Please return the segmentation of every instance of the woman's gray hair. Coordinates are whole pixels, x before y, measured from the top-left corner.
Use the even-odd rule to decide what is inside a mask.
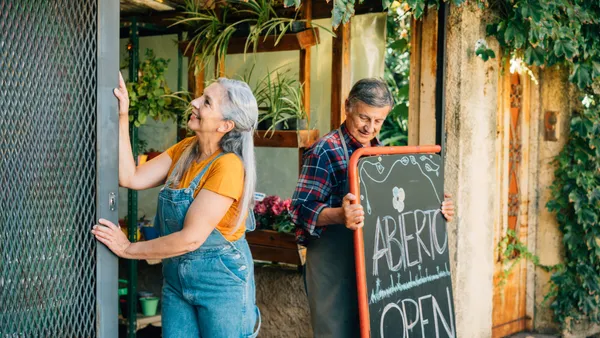
[[[360,101],[370,106],[381,108],[382,107],[393,107],[394,103],[391,93],[386,83],[382,79],[376,78],[364,78],[355,83],[350,92],[347,100],[348,108],[352,108],[357,101]]]
[[[225,90],[225,94],[221,102],[221,112],[224,119],[234,122],[234,129],[225,134],[220,141],[220,146],[224,153],[235,153],[243,162],[245,173],[243,191],[239,204],[239,212],[236,225],[232,232],[233,233],[240,227],[247,212],[252,211],[254,204],[254,197],[256,182],[256,170],[253,133],[257,125],[258,115],[258,105],[250,87],[244,82],[220,77],[217,81]],[[166,185],[178,186],[183,175],[197,159],[199,154],[199,147],[198,142],[193,142],[193,145],[187,148],[182,155]]]
[[[239,204],[240,208],[236,227],[231,233],[235,232],[240,226],[247,212],[252,210],[254,203],[254,196],[256,184],[256,168],[253,137],[255,128],[257,127],[258,115],[258,107],[257,102],[250,88],[245,82],[224,78],[220,78],[216,81],[226,89],[226,96],[222,103],[222,114],[224,119],[233,121],[235,125],[234,129],[224,135],[219,143],[225,153],[234,153],[242,159],[245,171],[245,176],[242,197]]]

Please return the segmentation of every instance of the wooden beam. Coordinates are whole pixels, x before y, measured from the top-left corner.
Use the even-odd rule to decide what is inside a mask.
[[[422,27],[423,21],[412,19],[411,24],[411,42],[410,61],[409,96],[408,134],[408,146],[414,146],[419,144],[420,100],[421,67],[421,47]]]
[[[351,86],[350,50],[351,28],[351,21],[346,24],[339,26],[336,32],[337,37],[333,38],[332,49],[332,76],[331,83],[332,87],[331,98],[331,115],[330,126],[331,130],[338,128],[345,119],[345,101],[350,90]]]
[[[296,131],[292,130],[280,131],[263,131],[259,130],[255,132],[254,141],[256,147],[276,147],[299,148],[306,148],[311,146],[319,137],[319,130],[302,130]]]
[[[307,115],[307,119],[310,128],[310,111],[311,79],[310,75],[311,71],[311,48],[304,48],[300,50],[300,67],[299,82],[303,85],[302,89],[303,93],[303,101],[304,107]],[[307,20],[307,27],[311,27],[312,11],[312,1],[309,0],[303,3],[302,7],[302,11],[303,19]],[[312,32],[312,29],[305,32]],[[312,33],[311,36],[316,37]]]
[[[438,41],[438,17],[436,11],[429,11],[424,16],[422,20],[417,21],[413,20],[411,24],[411,45],[409,91],[409,117],[408,121],[409,145],[435,144],[436,140],[436,104]]]
[[[192,94],[193,98],[197,98],[203,94],[205,82],[205,71],[204,67],[198,71],[196,71],[196,66],[199,62],[196,62],[192,59],[190,59],[190,63],[188,69],[188,91]]]
[[[296,33],[288,33],[283,36],[277,45],[274,44],[278,36],[270,35],[266,37],[261,36],[258,44],[257,45],[257,52],[266,52],[289,51],[308,49],[317,44],[320,36],[318,28],[317,28]],[[227,54],[240,54],[244,52],[246,37],[232,37],[230,41],[228,48]],[[189,42],[185,41],[180,44],[180,49],[184,52],[184,56],[190,57],[193,52],[193,46],[188,47]],[[246,53],[253,53],[252,45]]]

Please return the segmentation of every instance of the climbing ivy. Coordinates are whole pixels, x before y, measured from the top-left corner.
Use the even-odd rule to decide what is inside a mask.
[[[554,285],[552,295],[555,299],[551,306],[559,323],[566,324],[568,317],[578,321],[583,315],[596,323],[600,323],[600,229],[599,225],[600,221],[600,107],[588,98],[588,107],[571,119],[570,136],[567,144],[556,159],[555,181],[551,188],[553,198],[547,205],[549,210],[555,212],[563,238],[565,249],[564,269],[553,275],[551,279]]]
[[[570,80],[583,90],[589,91],[595,79],[600,78],[600,2],[585,0],[475,0],[475,4],[491,13],[491,19],[486,33],[497,40],[506,55],[521,57],[527,65],[550,66],[560,63],[571,68]],[[355,0],[333,0],[332,23],[334,28],[341,24],[347,23],[354,14]],[[444,0],[403,0],[416,19],[420,19],[427,10],[436,10]],[[284,0],[284,6],[301,6],[301,0]],[[486,60],[495,56],[486,49],[477,54]],[[461,6],[467,0],[445,0],[453,5]],[[382,0],[383,8],[387,8],[394,2],[391,0]]]
[[[595,79],[600,77],[600,2],[583,0],[491,0],[488,4],[493,14],[492,22],[487,26],[487,34],[497,39],[504,52],[522,58],[526,64],[538,66],[549,66],[560,64],[570,67],[571,71],[570,80],[583,90],[589,92]]]

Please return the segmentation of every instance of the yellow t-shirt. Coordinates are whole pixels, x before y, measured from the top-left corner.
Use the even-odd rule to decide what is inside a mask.
[[[240,208],[239,203],[243,192],[244,176],[244,168],[242,160],[235,154],[228,153],[223,155],[213,162],[201,179],[197,188],[194,194],[194,198],[201,189],[206,189],[221,195],[234,199],[234,202],[216,228],[227,240],[232,241],[240,239],[246,231],[245,223],[242,223],[238,229],[232,234],[231,232],[237,224],[237,216]],[[217,156],[222,151],[218,151],[202,162],[194,162],[184,175],[180,182],[179,189],[189,187],[193,180],[207,164]],[[172,158],[172,164],[167,177],[169,177],[177,162],[186,148],[196,142],[196,138],[194,135],[183,140],[168,149],[167,154]]]

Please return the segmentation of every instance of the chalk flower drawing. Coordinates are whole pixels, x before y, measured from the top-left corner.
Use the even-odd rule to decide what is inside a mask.
[[[423,175],[431,184],[433,190],[439,202],[441,203],[441,198],[437,191],[433,181],[430,175],[440,176],[440,166],[438,165],[432,160],[433,156],[422,155],[417,158],[413,155],[406,155],[395,161],[387,168],[382,164],[383,158],[380,156],[377,161],[368,159],[362,160],[359,165],[359,181],[362,187],[360,199],[366,201],[366,210],[367,214],[372,215],[372,210],[369,195],[365,181],[368,177],[372,182],[379,183],[384,183],[392,173],[394,168],[398,163],[406,167],[407,166],[412,165],[417,166]],[[376,172],[366,169],[369,168],[375,168]],[[402,204],[402,209],[405,207]]]
[[[400,214],[404,209],[405,205],[404,204],[405,196],[405,192],[403,188],[394,187],[393,190],[393,206]]]

